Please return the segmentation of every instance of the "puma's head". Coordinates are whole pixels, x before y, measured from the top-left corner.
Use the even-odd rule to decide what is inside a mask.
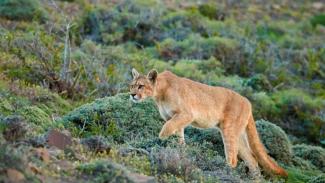
[[[147,75],[147,76],[139,74],[138,71],[136,71],[133,67],[132,72],[133,80],[130,85],[130,99],[134,102],[139,102],[148,97],[153,96],[154,87],[156,83],[156,79],[158,74],[156,70],[151,70]]]

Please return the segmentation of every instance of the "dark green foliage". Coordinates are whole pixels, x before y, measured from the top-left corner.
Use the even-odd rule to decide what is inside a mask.
[[[44,10],[42,9],[40,4],[38,0],[1,0],[0,3],[0,16],[13,20],[25,20],[30,21],[34,19],[34,18],[42,20],[46,17]]]
[[[270,91],[272,87],[272,86],[268,79],[265,75],[261,74],[257,74],[253,76],[247,80],[245,84],[250,87],[251,87],[256,91]]]
[[[279,127],[267,121],[263,120],[257,120],[256,123],[257,128],[262,141],[267,150],[269,155],[275,159],[275,160],[283,162],[287,164],[291,161],[292,155],[292,149],[291,144],[287,136],[283,130]]]
[[[219,155],[224,156],[224,147],[222,137],[220,133],[217,129],[208,129],[202,130],[204,129],[199,129],[191,127],[189,127],[185,129],[185,134],[187,138],[188,136],[188,141],[196,143],[202,143],[206,142],[205,146],[204,148],[212,150],[218,152]]]
[[[205,16],[210,18],[211,19],[217,19],[218,17],[216,5],[205,4],[201,4],[203,5],[200,5],[198,9],[199,9],[200,13]]]
[[[302,144],[300,145],[294,145],[293,148],[293,153],[294,155],[309,161],[315,166],[324,172],[325,170],[325,149],[321,148],[322,147],[307,145]]]
[[[284,129],[293,134],[297,136],[303,136],[311,141],[318,142],[325,138],[325,134],[321,132],[321,129],[324,128],[325,122],[324,118],[322,116],[322,112],[325,107],[325,101],[321,98],[314,98],[306,93],[300,90],[294,89],[286,90],[273,93],[272,97],[278,109],[278,113],[273,116],[274,121],[283,121],[280,124]]]
[[[312,25],[312,26],[317,27],[315,26],[320,25],[325,26],[325,14],[320,14],[313,16],[310,21]]]
[[[126,142],[131,140],[140,139],[157,136],[162,125],[162,122],[156,107],[152,100],[147,100],[141,103],[134,103],[129,100],[129,94],[120,94],[113,97],[109,97],[97,100],[92,103],[81,106],[64,117],[67,125],[77,125],[77,128],[81,129],[78,135],[87,135],[91,134],[96,135],[112,136],[117,142]]]

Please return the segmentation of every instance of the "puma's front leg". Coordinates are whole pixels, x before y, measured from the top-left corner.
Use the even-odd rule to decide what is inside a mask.
[[[184,134],[184,128],[180,129],[178,132],[179,140],[179,144],[182,145],[186,145]]]
[[[177,131],[181,136],[181,138],[184,138],[184,133],[183,131],[186,126],[192,122],[192,116],[186,113],[176,113],[172,118],[165,123],[160,132],[159,137],[160,138],[166,138],[176,133]],[[178,132],[183,132],[181,133]]]

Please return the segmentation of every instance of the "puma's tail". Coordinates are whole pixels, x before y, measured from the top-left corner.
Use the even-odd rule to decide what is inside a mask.
[[[274,174],[279,175],[283,177],[287,177],[288,175],[286,171],[282,168],[273,160],[271,158],[267,153],[264,147],[259,138],[256,127],[255,122],[252,116],[251,114],[251,116],[246,129],[248,138],[249,144],[254,154],[257,159],[258,163],[267,171]]]

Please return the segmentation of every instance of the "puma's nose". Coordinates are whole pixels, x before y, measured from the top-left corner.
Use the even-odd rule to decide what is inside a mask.
[[[136,95],[137,94],[131,94],[131,95],[133,99]]]

